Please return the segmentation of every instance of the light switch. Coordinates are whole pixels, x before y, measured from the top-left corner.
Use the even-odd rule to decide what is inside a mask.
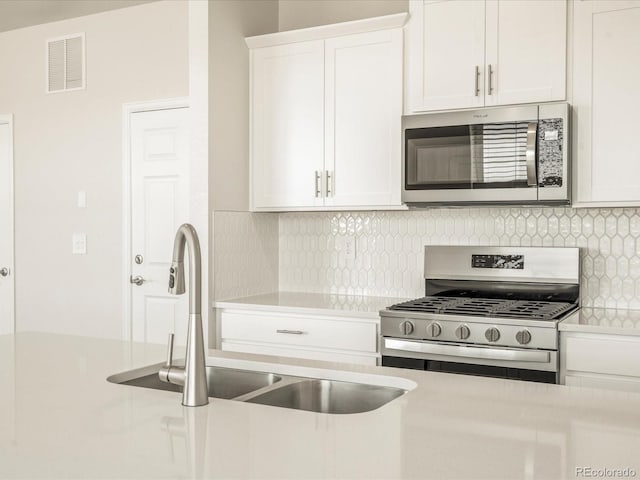
[[[77,204],[78,208],[86,208],[86,192],[82,190],[78,191],[77,198]]]
[[[87,251],[87,235],[84,233],[74,233],[72,236],[72,254],[77,255],[86,255]]]

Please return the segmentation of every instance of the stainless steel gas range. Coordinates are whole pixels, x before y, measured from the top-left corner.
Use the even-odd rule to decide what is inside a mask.
[[[394,305],[381,311],[382,365],[387,366],[554,383],[558,383],[559,361],[558,323],[578,313],[580,302],[578,248],[530,247],[426,246],[424,263],[425,279],[425,297]]]

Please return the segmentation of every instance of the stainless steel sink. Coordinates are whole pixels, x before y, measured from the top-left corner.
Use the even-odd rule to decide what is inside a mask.
[[[206,368],[209,397],[329,414],[348,414],[365,412],[377,409],[414,388],[408,383],[407,389],[396,387],[324,379],[320,379],[208,365]],[[113,375],[107,378],[110,383],[177,392],[182,392],[183,387],[160,381],[158,372],[164,364],[157,364]]]
[[[271,373],[258,372],[211,366],[206,367],[209,397],[228,399],[232,399],[266,387],[280,381],[281,377]],[[158,372],[162,364],[152,367],[110,376],[106,379],[113,383],[177,392],[182,392],[183,387],[163,382],[158,378]]]
[[[394,399],[404,394],[405,390],[399,388],[319,379],[306,379],[273,388],[268,391],[246,399],[246,402],[303,410],[322,413],[341,414],[361,413],[377,409]]]

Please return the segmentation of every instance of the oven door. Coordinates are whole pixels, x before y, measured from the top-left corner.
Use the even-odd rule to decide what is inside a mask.
[[[537,153],[538,105],[477,111],[442,113],[403,117],[403,187],[402,200],[408,204],[425,203],[533,203],[538,200]]]
[[[382,365],[452,373],[459,373],[504,378],[509,378],[557,384],[559,367],[557,351],[485,346],[427,341],[420,341],[388,337],[382,337]]]

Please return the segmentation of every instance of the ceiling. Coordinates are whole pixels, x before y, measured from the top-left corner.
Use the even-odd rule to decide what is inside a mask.
[[[11,30],[28,26],[57,21],[131,6],[150,2],[156,0],[0,0],[0,32]]]

